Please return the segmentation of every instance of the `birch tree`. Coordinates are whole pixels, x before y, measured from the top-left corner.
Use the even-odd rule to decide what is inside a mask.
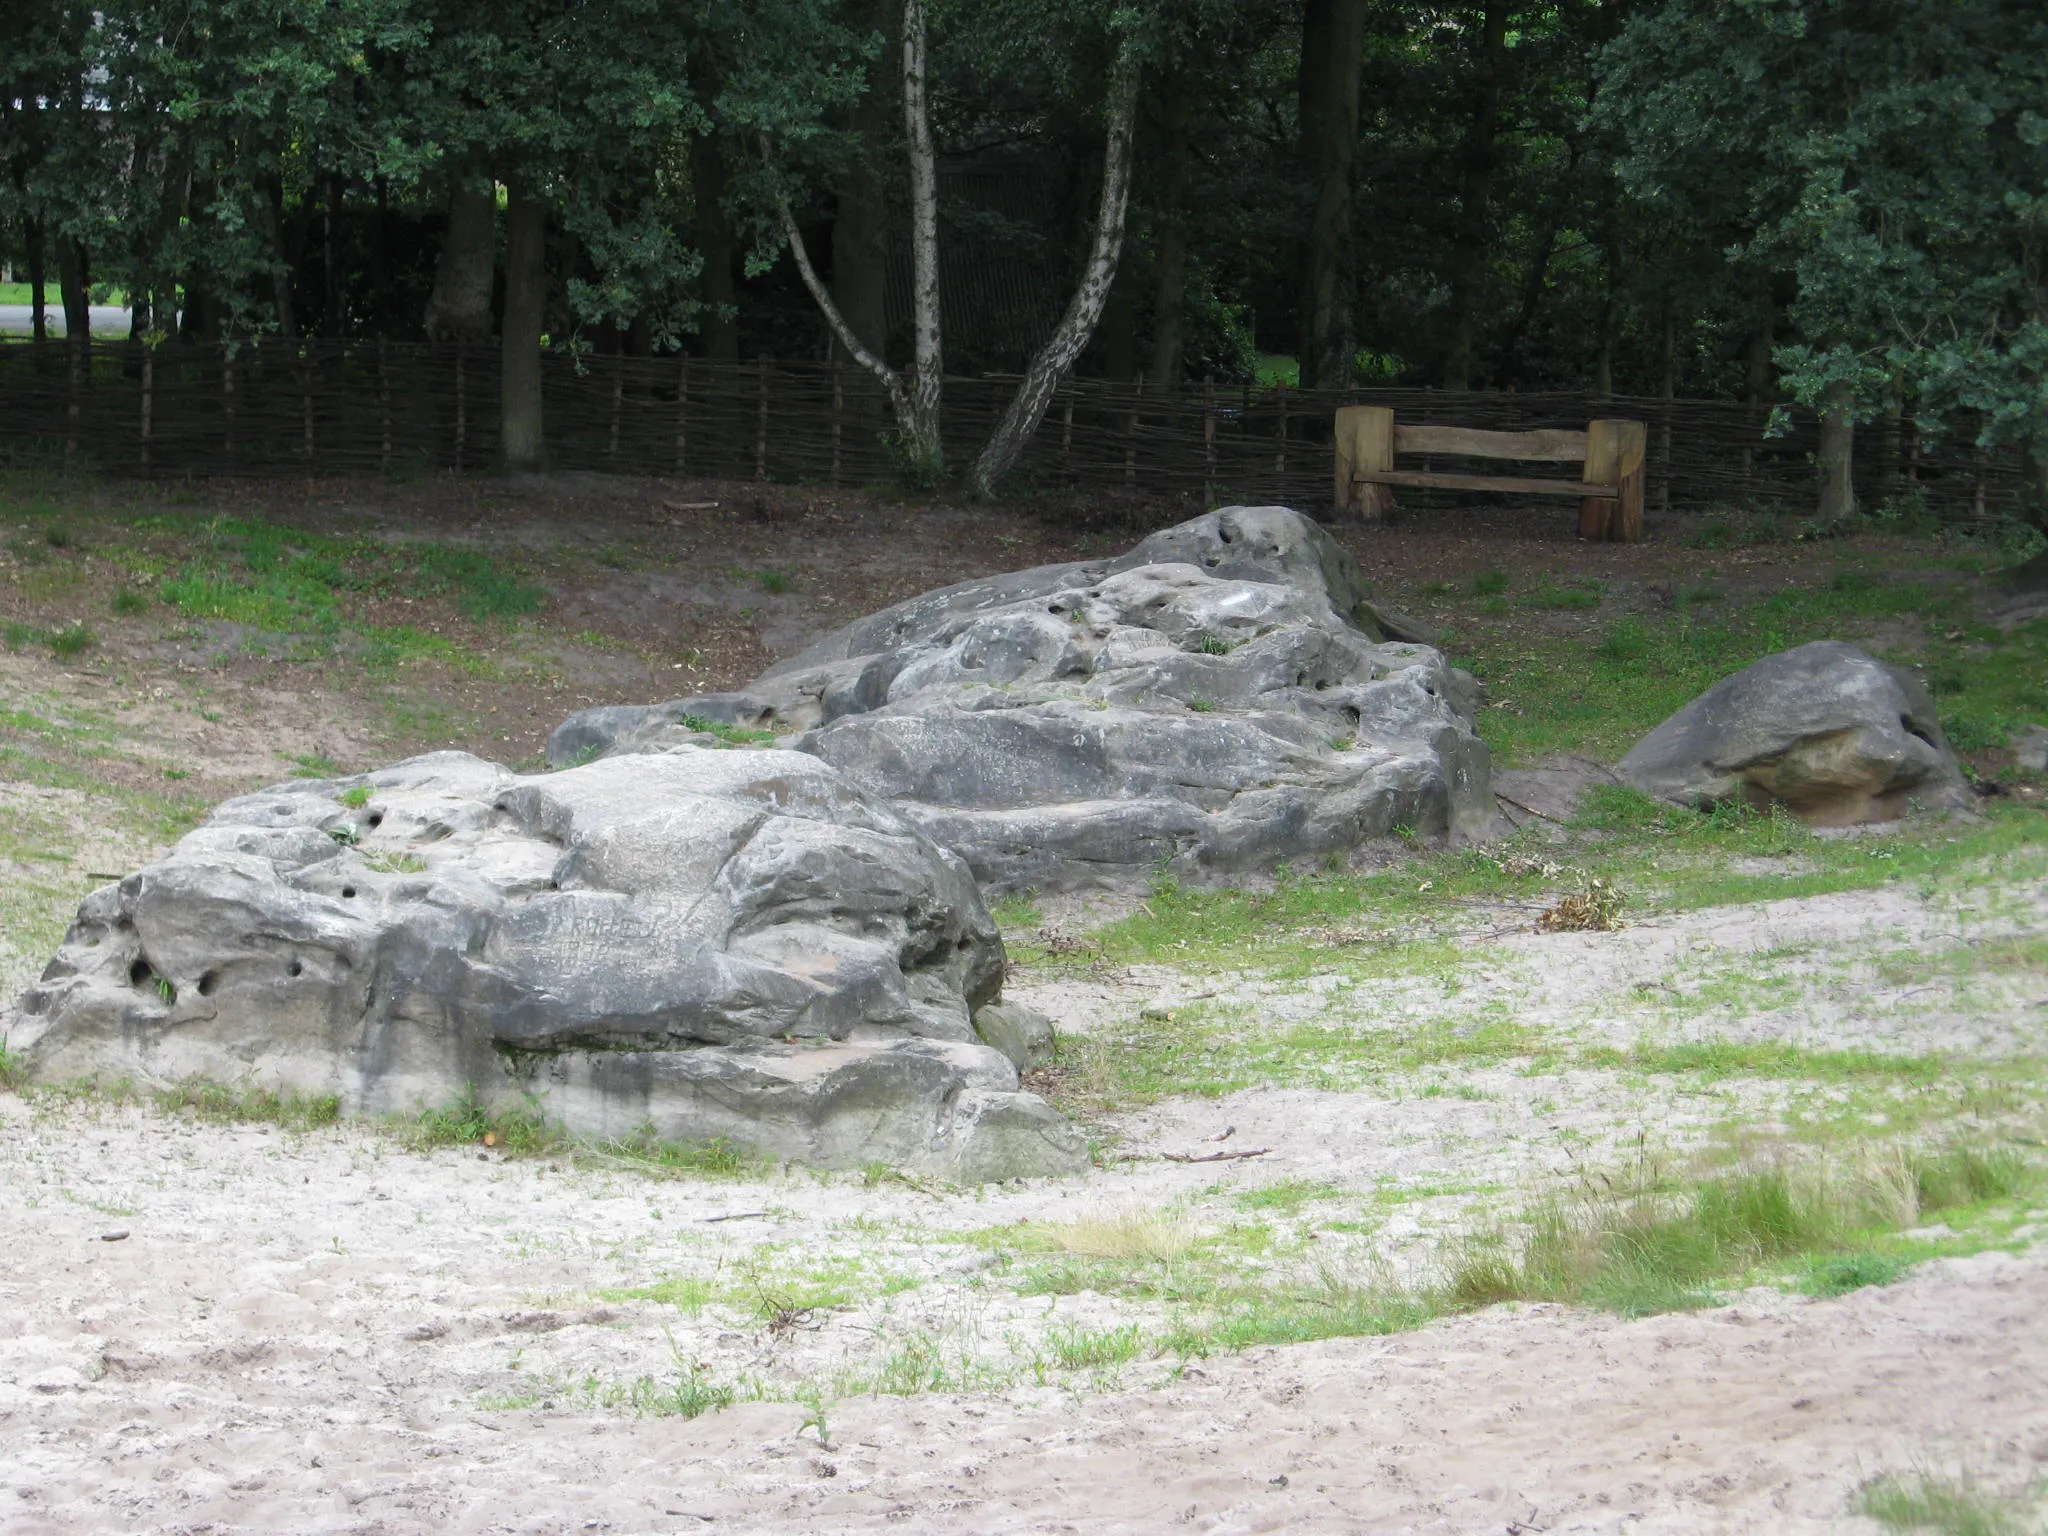
[[[993,497],[998,482],[1029,444],[1060,384],[1092,337],[1115,278],[1126,224],[1134,126],[1141,68],[1140,44],[1136,33],[1125,33],[1111,69],[1106,104],[1106,143],[1100,203],[1087,262],[1058,327],[1029,363],[1023,381],[972,467],[969,486],[977,499]]]
[[[913,360],[907,376],[889,365],[878,348],[870,348],[845,317],[814,268],[785,196],[777,205],[785,234],[803,281],[847,355],[877,378],[887,393],[897,422],[902,452],[912,480],[931,484],[943,475],[944,449],[940,419],[943,356],[938,254],[937,164],[929,120],[928,89],[928,22],[924,0],[904,0],[900,66],[909,167],[912,266]],[[763,137],[764,159],[771,151]]]

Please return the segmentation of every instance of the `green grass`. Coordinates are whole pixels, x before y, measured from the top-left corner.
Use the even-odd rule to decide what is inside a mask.
[[[1854,1509],[1895,1533],[1925,1533],[1929,1536],[2038,1536],[2043,1527],[2011,1502],[1989,1495],[1966,1482],[1929,1474],[1906,1477],[1884,1477],[1864,1487],[1857,1496]]]
[[[1054,1331],[1048,1341],[1054,1357],[1063,1368],[1070,1370],[1091,1370],[1110,1369],[1131,1363],[1139,1357],[1142,1347],[1140,1328],[1136,1325],[1100,1330],[1090,1330],[1071,1325]]]
[[[155,1107],[166,1113],[187,1113],[215,1123],[268,1123],[300,1131],[334,1124],[340,1119],[340,1100],[334,1095],[305,1096],[289,1091],[281,1093],[265,1089],[192,1080],[152,1094]]]
[[[760,730],[722,723],[699,715],[685,713],[678,722],[687,730],[711,735],[729,746],[770,746],[777,739],[772,731]]]
[[[1612,761],[1655,725],[1714,683],[1773,652],[1825,638],[1877,645],[1880,655],[1921,669],[1953,742],[1965,752],[2003,745],[2021,725],[2048,719],[2048,620],[2001,635],[1970,617],[1967,589],[1920,578],[1928,559],[1922,554],[1908,573],[1837,564],[1772,593],[1727,594],[1712,582],[1682,583],[1663,607],[1615,615],[1590,645],[1578,635],[1530,633],[1487,623],[1507,582],[1505,573],[1489,570],[1470,584],[1478,622],[1458,623],[1451,640],[1453,658],[1489,682],[1511,707],[1484,711],[1479,724],[1498,765],[1510,766],[1570,752]],[[1547,580],[1523,601],[1536,608],[1592,610],[1603,603],[1599,588],[1585,580]],[[1433,595],[1454,596],[1439,585]]]
[[[1901,1255],[1884,1251],[1881,1239],[1941,1213],[2039,1192],[2041,1172],[2010,1151],[1958,1143],[1844,1173],[1816,1163],[1771,1165],[1690,1181],[1672,1179],[1648,1159],[1617,1178],[1586,1179],[1575,1196],[1544,1203],[1508,1228],[1471,1237],[1443,1284],[1447,1305],[1465,1309],[1513,1300],[1542,1300],[1587,1305],[1632,1316],[1713,1305],[1717,1286],[1760,1272],[1795,1270],[1804,1289],[1830,1295],[1895,1278],[1907,1267]]]

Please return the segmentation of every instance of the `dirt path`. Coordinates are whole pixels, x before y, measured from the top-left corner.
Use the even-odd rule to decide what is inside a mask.
[[[688,1221],[754,1193],[715,1186],[593,1187],[589,1177],[457,1156],[378,1155],[352,1133],[293,1138],[117,1117],[30,1136],[18,1110],[10,1128],[45,1154],[39,1175],[12,1158],[0,1295],[0,1530],[157,1532],[952,1531],[1855,1531],[1875,1528],[1847,1514],[1856,1488],[1875,1475],[1933,1468],[2022,1485],[2048,1461],[2048,1265],[1994,1254],[1930,1265],[1904,1283],[1822,1303],[1756,1290],[1724,1310],[1631,1322],[1550,1308],[1500,1309],[1388,1339],[1352,1339],[1206,1359],[1121,1389],[863,1397],[827,1403],[828,1448],[799,1406],[751,1403],[684,1422],[571,1404],[495,1410],[475,1388],[548,1365],[567,1374],[658,1368],[659,1339],[630,1308],[595,1307],[578,1289],[607,1256],[658,1240],[649,1201]],[[133,1191],[147,1161],[167,1169],[135,1215],[105,1214],[112,1171]],[[322,1188],[299,1222],[279,1224],[285,1188]]]

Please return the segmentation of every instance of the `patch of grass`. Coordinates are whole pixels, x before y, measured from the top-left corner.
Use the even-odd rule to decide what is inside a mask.
[[[1102,1212],[1062,1225],[1045,1229],[1045,1235],[1060,1251],[1084,1257],[1124,1261],[1169,1261],[1185,1255],[1195,1242],[1195,1233],[1183,1219],[1159,1212],[1134,1207]]]
[[[2007,1502],[1996,1499],[1964,1482],[1928,1474],[1882,1478],[1862,1488],[1855,1502],[1856,1511],[1892,1531],[1930,1533],[1934,1536],[2032,1536],[2040,1529]]]
[[[693,1277],[669,1277],[646,1286],[605,1289],[597,1292],[599,1299],[610,1302],[627,1302],[644,1301],[673,1306],[689,1315],[695,1316],[715,1300],[718,1293],[711,1282]]]
[[[1896,1258],[1872,1250],[1824,1256],[1813,1263],[1800,1288],[1806,1294],[1823,1298],[1840,1296],[1861,1288],[1891,1284],[1905,1273],[1907,1266]]]
[[[730,746],[761,746],[771,744],[777,739],[772,731],[760,730],[723,723],[696,714],[684,714],[678,722],[687,730],[711,735]]]
[[[110,602],[110,610],[115,616],[128,617],[138,616],[149,611],[151,604],[143,593],[131,588],[123,588],[115,593]]]
[[[1035,930],[1044,926],[1046,919],[1031,893],[1014,893],[995,900],[989,907],[990,915],[1001,929]]]
[[[9,1050],[4,1041],[0,1041],[0,1088],[12,1089],[20,1085],[25,1077],[25,1067],[20,1057]]]
[[[764,592],[772,594],[783,594],[794,590],[794,581],[790,575],[781,571],[770,569],[764,569],[752,573],[752,578],[757,586]]]
[[[1201,654],[1215,656],[1228,655],[1235,648],[1231,641],[1217,635],[1205,633],[1201,637],[1196,649]]]
[[[2033,1190],[2041,1184],[2039,1170],[2006,1151],[1961,1144],[1902,1154],[1844,1174],[1821,1165],[1780,1163],[1691,1181],[1672,1178],[1647,1157],[1618,1176],[1584,1179],[1574,1197],[1549,1202],[1528,1213],[1514,1230],[1474,1234],[1451,1264],[1442,1292],[1449,1307],[1472,1308],[1509,1300],[1536,1299],[1594,1306],[1632,1316],[1713,1305],[1714,1287],[1760,1270],[1801,1269],[1806,1287],[1833,1285],[1845,1290],[1876,1282],[1884,1262],[1902,1274],[1906,1264],[1872,1241],[1915,1224],[1927,1216]]]
[[[167,1113],[186,1113],[217,1123],[268,1123],[299,1131],[337,1124],[341,1111],[340,1099],[334,1095],[307,1096],[288,1090],[283,1093],[246,1085],[229,1085],[192,1078],[150,1096],[158,1109]]]
[[[338,803],[352,809],[359,809],[367,805],[372,795],[369,785],[357,785],[336,796]]]
[[[1247,1210],[1271,1210],[1290,1216],[1299,1212],[1303,1206],[1311,1202],[1337,1198],[1341,1193],[1332,1183],[1297,1178],[1286,1178],[1258,1188],[1242,1192],[1234,1197],[1239,1208]]]
[[[1062,1367],[1070,1370],[1111,1369],[1128,1364],[1138,1358],[1142,1347],[1139,1327],[1135,1324],[1124,1327],[1100,1330],[1089,1330],[1073,1325],[1053,1331],[1047,1340],[1055,1358]]]
[[[1600,1070],[1624,1069],[1659,1074],[1695,1074],[1708,1081],[1737,1078],[1814,1082],[1889,1081],[1924,1087],[1941,1081],[1953,1072],[1953,1064],[1945,1057],[1852,1050],[1819,1051],[1784,1042],[1708,1039],[1678,1042],[1639,1041],[1624,1050],[1605,1046],[1588,1047],[1576,1054],[1577,1065]]]
[[[417,874],[426,872],[427,864],[423,857],[409,852],[370,853],[364,856],[365,865],[375,872],[391,874]]]
[[[1531,595],[1529,602],[1536,608],[1557,611],[1584,611],[1598,609],[1603,599],[1603,588],[1597,583],[1573,582],[1546,582]]]
[[[533,1102],[512,1110],[494,1110],[486,1107],[472,1087],[444,1106],[423,1110],[410,1120],[400,1120],[395,1126],[404,1142],[417,1151],[452,1146],[503,1147],[508,1153],[537,1154],[562,1149],[566,1139]]]
[[[545,595],[539,586],[509,574],[490,557],[474,550],[442,545],[426,544],[417,547],[418,570],[430,592],[451,594],[463,613],[474,620],[516,617],[539,611]]]
[[[699,1142],[661,1140],[651,1125],[644,1125],[631,1137],[593,1143],[588,1150],[605,1159],[628,1164],[643,1172],[671,1176],[730,1178],[761,1174],[771,1161],[720,1138]]]
[[[1510,582],[1507,573],[1496,567],[1475,576],[1472,581],[1472,589],[1475,594],[1482,597],[1493,596],[1505,593],[1509,589]]]

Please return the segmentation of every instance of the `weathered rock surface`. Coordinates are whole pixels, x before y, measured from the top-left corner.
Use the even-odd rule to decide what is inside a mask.
[[[1037,568],[942,588],[852,623],[738,692],[572,715],[548,744],[553,763],[652,753],[707,741],[707,726],[738,726],[801,734],[794,747],[826,760],[966,859],[987,889],[1057,889],[1135,882],[1162,872],[1198,877],[1338,854],[1398,826],[1471,838],[1494,828],[1486,751],[1471,725],[1478,687],[1404,627],[1367,601],[1355,563],[1322,529],[1289,508],[1226,508],[1153,535],[1119,558]]]
[[[1968,809],[1975,803],[1965,776],[1939,725],[1932,699],[1916,678],[1844,642],[1816,642],[1770,656],[1714,685],[1645,736],[1617,766],[1621,779],[1658,798],[1701,809],[1743,798],[1761,809],[1777,801],[1816,825],[1840,825],[1897,819],[1913,808],[1932,810]]]
[[[161,861],[87,898],[61,950],[7,1025],[34,1076],[166,1083],[195,1078],[338,1096],[351,1113],[407,1112],[470,1091],[497,1107],[527,1102],[577,1134],[727,1140],[775,1155],[836,1167],[882,1162],[965,1180],[1071,1171],[1087,1164],[1084,1138],[1041,1099],[1019,1091],[1011,1027],[995,1049],[975,1033],[974,1009],[1002,1020],[1003,945],[964,864],[812,755],[687,749],[527,777],[462,753],[436,753],[358,778],[290,784],[226,803]]]

